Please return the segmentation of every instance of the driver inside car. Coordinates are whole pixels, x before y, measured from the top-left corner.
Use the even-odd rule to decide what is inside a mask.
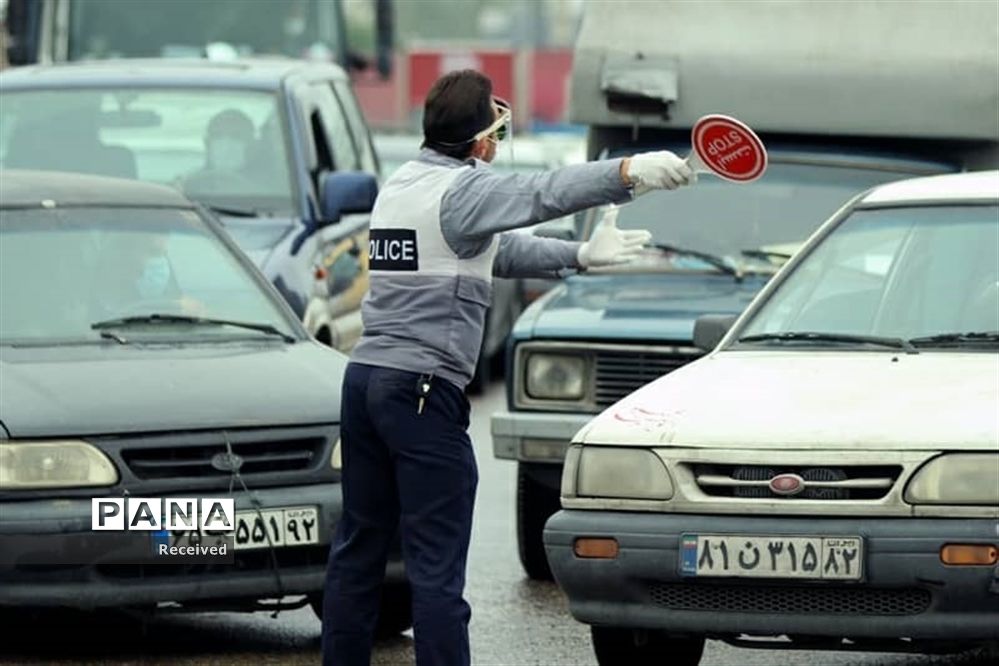
[[[204,304],[182,293],[167,253],[168,235],[160,233],[118,233],[107,239],[101,252],[104,260],[98,263],[99,269],[97,280],[100,286],[92,291],[97,297],[92,306],[94,320],[112,317],[145,315],[154,313],[199,315],[203,314]]]
[[[199,196],[243,194],[253,194],[258,189],[248,171],[251,152],[255,144],[256,133],[252,120],[239,109],[229,108],[214,115],[207,125],[204,141],[205,149],[205,161],[203,167],[181,179],[181,188],[184,193],[195,198]]]

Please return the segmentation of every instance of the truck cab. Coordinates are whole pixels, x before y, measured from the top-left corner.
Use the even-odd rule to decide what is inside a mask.
[[[897,23],[902,7],[803,3],[667,3],[623,2],[588,4],[574,58],[570,114],[573,121],[587,125],[589,160],[667,149],[683,156],[690,152],[690,130],[700,116],[721,112],[738,118],[757,130],[768,149],[770,166],[764,176],[752,184],[732,184],[703,173],[694,187],[644,194],[620,209],[618,227],[651,230],[654,241],[635,263],[574,275],[530,306],[516,324],[508,346],[508,409],[492,416],[494,456],[518,462],[517,521],[520,559],[530,578],[550,577],[541,534],[546,520],[557,510],[565,449],[575,433],[596,415],[634,390],[706,353],[693,344],[694,321],[701,315],[737,315],[817,227],[851,197],[886,182],[917,176],[989,167],[999,162],[994,112],[999,98],[995,36],[970,6],[961,5],[955,20],[939,21],[947,48],[924,49],[935,27],[932,7],[909,24],[910,38],[885,41],[878,36]],[[601,213],[593,210],[576,227],[577,238],[585,241]]]

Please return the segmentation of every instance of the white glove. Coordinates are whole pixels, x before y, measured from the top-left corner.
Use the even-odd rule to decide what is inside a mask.
[[[578,262],[583,268],[605,266],[626,263],[638,256],[643,245],[649,242],[653,236],[647,230],[621,230],[617,228],[616,223],[619,208],[612,205],[607,209],[591,235],[590,240],[582,244],[577,253]]]
[[[682,158],[669,151],[658,151],[637,154],[631,157],[627,170],[627,177],[634,187],[636,194],[641,194],[652,189],[664,189],[673,190],[683,185],[689,185],[696,182],[696,173]]]

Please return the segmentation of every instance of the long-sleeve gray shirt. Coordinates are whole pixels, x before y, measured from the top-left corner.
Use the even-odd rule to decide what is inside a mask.
[[[620,178],[620,160],[597,161],[529,175],[502,173],[477,160],[462,161],[425,149],[417,159],[402,166],[383,186],[372,215],[370,254],[371,288],[361,309],[365,332],[351,355],[354,362],[438,375],[463,387],[472,378],[481,342],[483,324],[490,297],[490,275],[502,277],[546,277],[576,266],[579,243],[538,237],[512,231],[597,205],[628,200],[631,195]]]

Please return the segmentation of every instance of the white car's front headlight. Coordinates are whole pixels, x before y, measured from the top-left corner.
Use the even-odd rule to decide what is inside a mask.
[[[949,454],[933,459],[916,472],[906,489],[905,500],[913,504],[985,505],[999,505],[999,454]]]
[[[534,352],[529,355],[526,362],[526,392],[529,397],[536,399],[578,400],[584,397],[586,377],[586,358],[580,355],[547,353]]]
[[[669,500],[674,494],[673,484],[665,464],[654,452],[649,449],[583,446],[579,457],[576,487],[576,495],[581,497],[613,498],[651,500]]]
[[[109,458],[98,448],[84,441],[67,440],[63,441],[0,442],[0,490],[23,490],[107,486],[117,483],[119,476],[116,468]]]

